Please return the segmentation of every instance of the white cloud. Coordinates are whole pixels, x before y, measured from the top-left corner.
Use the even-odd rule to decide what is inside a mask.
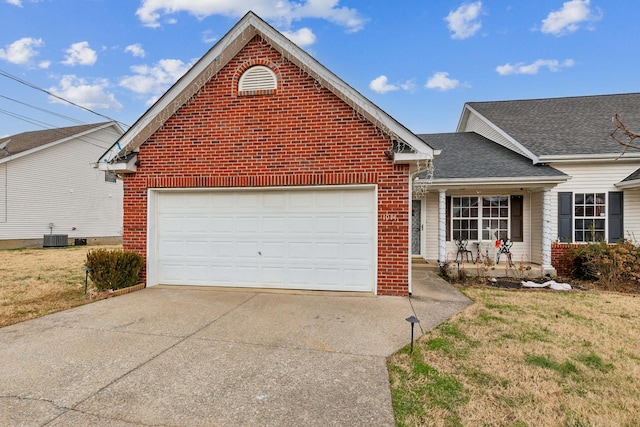
[[[478,19],[482,9],[482,1],[475,1],[477,2],[463,4],[457,9],[455,11],[451,11],[447,17],[443,19],[447,21],[449,30],[453,33],[451,37],[454,39],[466,39],[476,34],[480,29],[482,25],[480,20]]]
[[[369,85],[370,89],[378,93],[383,94],[391,91],[395,91],[399,89],[399,86],[388,83],[388,79],[385,75],[381,75],[370,82]]]
[[[38,63],[38,67],[42,69],[47,69],[50,67],[51,63],[51,61],[49,60],[44,60]]]
[[[590,8],[590,0],[571,0],[564,3],[560,10],[550,12],[547,17],[542,22],[541,32],[558,36],[564,35],[575,31],[579,29],[581,23],[598,20],[601,16],[593,13]]]
[[[125,47],[124,51],[127,52],[131,53],[134,57],[144,57],[146,54],[140,43],[135,43],[137,44],[132,44]]]
[[[20,0],[5,0],[8,4],[20,7],[22,7],[22,1]]]
[[[407,80],[406,82],[402,83],[399,85],[402,90],[409,92],[415,92],[416,88],[416,85],[414,81],[412,80]]]
[[[120,80],[119,85],[139,94],[153,96],[146,103],[151,104],[185,73],[189,70],[192,64],[188,64],[176,59],[162,59],[152,66],[142,65],[132,66],[131,70],[135,75],[125,77]]]
[[[534,75],[538,73],[543,68],[548,68],[550,71],[555,72],[559,71],[563,68],[571,67],[576,63],[571,59],[567,59],[561,62],[557,60],[543,59],[539,59],[530,64],[518,63],[513,65],[508,63],[507,64],[496,67],[496,71],[501,75],[523,74]]]
[[[460,86],[461,84],[459,80],[450,78],[448,72],[437,72],[432,76],[430,77],[425,85],[426,88],[431,89],[435,89],[443,91],[451,90],[456,88]]]
[[[93,65],[97,60],[97,54],[94,50],[89,47],[89,43],[86,41],[74,43],[66,50],[67,55],[62,63],[66,65],[72,66],[79,65]]]
[[[308,18],[317,18],[326,20],[342,26],[352,33],[363,28],[365,22],[356,9],[338,6],[339,0],[307,0],[303,2],[287,0],[201,0],[197,1],[189,0],[143,0],[136,13],[141,22],[147,27],[159,27],[161,18],[168,20],[167,16],[182,12],[186,12],[200,19],[213,15],[222,15],[236,18],[242,16],[251,9],[264,19],[273,20],[288,27],[292,21]]]
[[[369,83],[369,88],[375,92],[382,94],[393,91],[402,90],[409,92],[414,92],[416,87],[415,83],[411,80],[396,84],[389,84],[387,76],[381,75]]]
[[[5,49],[0,49],[0,58],[15,64],[25,64],[29,62],[31,58],[37,56],[38,52],[36,48],[40,47],[44,44],[42,40],[28,37],[26,37],[15,41],[10,44],[5,46]]]
[[[122,109],[122,104],[116,100],[115,96],[107,91],[109,84],[106,79],[97,79],[92,83],[88,83],[85,79],[72,75],[64,75],[60,81],[58,86],[50,88],[49,91],[54,94],[84,107],[91,109],[114,110],[118,111]],[[51,102],[64,103],[64,102],[54,97],[50,97]]]
[[[302,28],[297,31],[293,32],[289,31],[283,31],[282,34],[297,45],[301,47],[306,47],[312,45],[316,41],[316,37],[312,30],[308,28]]]

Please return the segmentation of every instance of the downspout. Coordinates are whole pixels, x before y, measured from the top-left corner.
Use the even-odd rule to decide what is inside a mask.
[[[412,246],[413,242],[412,229],[412,194],[413,186],[412,188],[414,174],[411,172],[411,168],[410,166],[408,176],[408,195],[407,202],[409,215],[408,216],[408,223],[407,221],[409,239],[408,256],[408,295],[411,296],[412,294]]]
[[[528,195],[529,219],[528,223],[529,233],[529,240],[528,244],[529,248],[528,250],[529,254],[529,261],[531,264],[532,260],[532,215],[531,217],[532,211],[532,193],[530,189],[527,190]]]

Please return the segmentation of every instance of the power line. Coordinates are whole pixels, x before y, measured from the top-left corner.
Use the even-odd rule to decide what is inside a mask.
[[[12,75],[6,71],[0,70],[0,76],[8,78],[33,89],[40,91],[50,96],[60,100],[76,107],[84,110],[98,116],[117,123],[127,128],[131,126],[126,124],[112,118],[106,115],[102,114],[64,98],[51,92],[36,85],[28,82],[18,77]]]
[[[49,110],[26,103],[10,97],[5,96],[0,94],[0,98],[2,98],[22,105],[53,115],[70,121],[79,124],[86,124],[86,122],[68,116]]]

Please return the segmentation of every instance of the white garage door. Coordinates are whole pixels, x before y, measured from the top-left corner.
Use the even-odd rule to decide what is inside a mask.
[[[155,239],[155,258],[149,266],[155,269],[156,283],[163,284],[358,291],[372,292],[375,288],[375,192],[373,187],[358,188],[243,191],[186,191],[158,192],[156,200]]]

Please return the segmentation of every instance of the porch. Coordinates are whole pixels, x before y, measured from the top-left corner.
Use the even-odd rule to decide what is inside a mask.
[[[451,259],[448,264],[453,273],[459,271],[466,275],[476,276],[495,277],[499,278],[506,277],[527,280],[542,277],[547,273],[541,265],[534,263],[514,260],[511,267],[502,258],[498,264],[490,265],[486,265],[481,263],[467,262],[460,262],[460,264]],[[437,260],[425,260],[421,258],[414,258],[412,261],[412,268],[416,270],[428,272],[432,274],[440,274],[440,267]]]

